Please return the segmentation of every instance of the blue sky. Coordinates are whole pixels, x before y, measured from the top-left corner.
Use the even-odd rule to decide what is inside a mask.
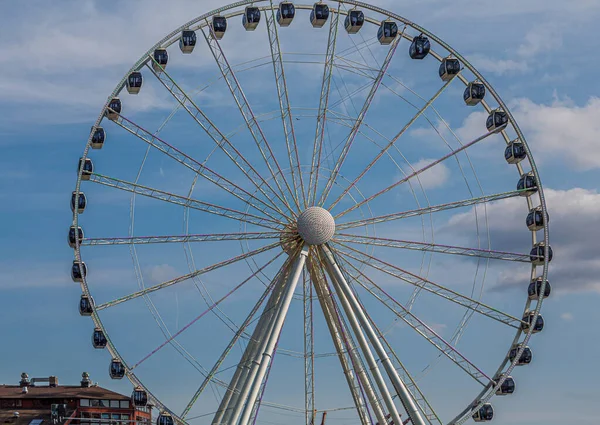
[[[128,394],[130,383],[110,380],[107,373],[109,355],[90,347],[91,320],[78,316],[79,289],[68,276],[73,255],[65,242],[71,218],[68,202],[76,181],[76,159],[82,154],[90,127],[116,83],[149,47],[181,24],[217,6],[219,1],[126,2],[80,1],[5,3],[6,24],[0,30],[4,53],[0,58],[0,88],[4,101],[0,106],[0,210],[3,218],[0,269],[0,308],[3,325],[0,374],[1,383],[16,383],[22,370],[33,376],[58,375],[62,383],[76,383],[84,369],[100,384]],[[600,9],[598,1],[556,2],[510,0],[485,6],[474,0],[404,2],[387,0],[373,2],[423,26],[450,44],[482,72],[510,107],[532,149],[545,188],[550,218],[550,237],[555,256],[548,275],[554,292],[542,308],[547,327],[531,341],[534,363],[513,372],[518,388],[514,396],[493,400],[499,425],[597,423],[596,398],[598,339],[596,304],[600,290],[598,251],[600,152],[598,145],[600,102],[596,80],[598,38],[593,36]],[[434,167],[411,185],[404,185],[370,205],[377,215],[515,189],[517,173],[503,161],[503,141],[494,135],[457,158]],[[351,181],[385,143],[416,113],[399,95],[419,106],[430,97],[441,87],[434,58],[411,62],[407,57],[408,42],[401,42],[341,174]],[[467,208],[376,226],[377,236],[475,247],[489,243],[497,251],[528,252],[532,237],[525,226],[526,202],[520,197],[492,204],[487,210],[488,229],[474,224],[474,210]],[[528,280],[528,268],[502,262],[477,262],[446,255],[380,248],[375,255],[465,294],[483,291],[483,301],[517,316],[521,312]],[[435,360],[436,352],[411,330],[394,322],[391,314],[362,293],[372,315],[443,417],[448,419],[476,395],[477,387],[449,362]],[[326,46],[327,28],[311,29],[307,11],[301,11],[291,26],[280,31],[297,136],[308,148],[301,150],[302,162],[309,162],[323,65],[319,63]],[[182,55],[176,45],[170,48],[169,74],[178,80],[252,164],[263,164],[224,82],[213,82],[219,72],[201,34],[193,55]],[[269,54],[264,20],[254,33],[244,32],[236,16],[221,43],[253,108],[266,134],[283,166],[287,163],[279,118],[269,113],[277,109],[272,65],[257,59]],[[90,154],[99,173],[133,182],[147,153],[139,183],[187,197],[195,174],[105,120],[107,146]],[[367,196],[418,168],[459,146],[431,108],[402,138],[398,148],[361,181],[360,190]],[[246,264],[242,264],[157,293],[151,297],[170,332],[175,332],[207,308],[194,283],[217,299],[250,275]],[[215,244],[195,244],[187,251],[181,244],[140,246],[137,252],[145,285],[155,284],[241,253],[237,242]],[[107,310],[103,320],[122,355],[133,365],[165,340],[142,298]],[[89,284],[98,304],[139,289],[129,247],[88,247],[81,252],[89,268]],[[143,381],[179,413],[201,381],[201,374],[169,346],[137,369]],[[90,205],[80,219],[88,237],[127,236],[130,228],[130,195],[91,183],[83,186]],[[492,372],[510,344],[511,332],[486,318],[474,316],[458,346],[462,352],[487,371]],[[155,132],[177,104],[146,68],[140,95],[122,94],[124,116]],[[462,85],[454,80],[434,106],[464,143],[485,133],[485,111],[462,104]],[[231,330],[209,313],[178,339],[202,365],[209,369],[231,336]],[[135,235],[185,234],[183,208],[138,197],[135,210]],[[264,400],[303,407],[302,362],[293,356],[277,356]],[[178,111],[159,135],[201,162],[211,152],[213,145],[184,111]],[[317,359],[317,409],[349,406],[349,399],[339,367],[331,357]],[[443,336],[450,339],[464,312],[427,294],[419,296],[414,311]],[[377,43],[352,54],[354,44],[373,39],[377,28],[370,25],[351,38],[341,30],[338,52],[347,51],[349,60],[378,67],[388,50]],[[222,305],[224,313],[239,325],[261,292],[262,283],[254,279]],[[240,232],[240,224],[191,210],[188,233]],[[283,350],[302,351],[301,302],[293,302],[280,345]],[[365,84],[368,80],[339,68],[334,75],[331,103]],[[241,204],[200,179],[191,192],[194,198],[234,208]],[[206,164],[249,190],[253,188],[219,151]],[[380,272],[368,274],[404,303],[413,291]],[[337,112],[355,118],[369,89],[334,107]],[[264,407],[262,421],[297,423],[301,415]],[[316,352],[329,353],[332,349],[322,318],[316,317]],[[215,399],[209,390],[192,411],[193,415],[213,412]],[[334,147],[349,131],[337,121],[327,128]],[[349,423],[350,412],[331,413],[330,423]],[[276,264],[264,270],[269,278],[277,272]],[[257,256],[259,267],[274,254]],[[337,208],[338,213],[351,203],[346,197]],[[436,364],[430,373],[421,373],[432,361]],[[252,250],[263,242],[249,241]]]

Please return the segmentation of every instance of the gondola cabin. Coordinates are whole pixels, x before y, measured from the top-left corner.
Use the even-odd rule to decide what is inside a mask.
[[[122,362],[121,362],[116,358],[111,361],[109,368],[109,374],[112,379],[121,379],[124,377],[125,373],[125,368]]]
[[[531,363],[532,359],[532,353],[531,349],[527,346],[525,346],[521,354],[521,355],[516,363],[517,366],[522,366]],[[511,363],[514,362],[517,357],[518,352],[522,346],[522,344],[518,344],[512,347],[509,353],[509,359]]]
[[[505,150],[505,154],[504,155],[506,160],[508,164],[516,164],[520,162],[527,157],[526,152],[523,143],[516,139],[508,144]]]
[[[450,80],[460,72],[461,65],[458,59],[454,58],[444,58],[440,64],[439,69],[439,75],[442,80],[446,82]]]
[[[91,143],[91,147],[94,149],[101,149],[105,141],[106,137],[105,130],[101,127],[96,127],[95,131],[93,126],[92,125],[91,131],[93,134]]]
[[[531,311],[530,312],[526,312],[522,319],[521,328],[525,332],[529,330],[529,329],[533,327],[532,333],[537,333],[543,330],[544,326],[544,321],[542,315],[539,313],[537,317],[534,322],[535,311]]]
[[[474,106],[480,103],[484,99],[486,91],[483,83],[476,81],[469,82],[463,94],[463,98],[467,106]]]
[[[486,127],[489,132],[494,132],[499,131],[507,125],[508,121],[508,117],[507,113],[500,108],[490,111],[490,113],[487,118],[486,123]]]
[[[164,411],[162,412],[161,412],[157,420],[156,425],[174,425],[174,422],[172,416],[168,412]]]
[[[351,9],[348,13],[345,19],[344,25],[346,30],[349,34],[354,34],[358,33],[363,26],[365,21],[364,13],[360,10],[356,9]]]
[[[117,97],[113,97],[110,101],[107,108],[106,113],[107,118],[114,121],[117,120],[120,114],[122,109],[122,105],[121,100]]]
[[[542,277],[538,277],[530,282],[528,289],[528,298],[531,300],[539,300],[542,293],[542,285],[543,281]],[[551,293],[551,287],[550,283],[546,280],[546,284],[543,291],[543,298],[547,298]]]
[[[127,78],[126,85],[127,90],[129,94],[138,94],[142,86],[143,80],[142,74],[138,71],[133,71],[135,72],[130,73]]]
[[[134,405],[137,407],[145,407],[148,403],[148,397],[146,391],[145,391],[140,387],[136,387],[133,392],[131,397]]]
[[[107,340],[101,328],[95,328],[92,335],[92,344],[95,349],[103,349],[105,348],[107,344]]]
[[[195,31],[189,30],[183,30],[180,37],[179,42],[179,46],[182,53],[187,54],[192,53],[197,42],[197,37]]]
[[[293,20],[295,16],[295,7],[292,2],[282,1],[279,5],[276,16],[278,22],[281,27],[286,27],[290,25]]]
[[[330,12],[328,5],[321,2],[318,2],[313,5],[313,8],[310,15],[310,19],[311,23],[314,28],[321,28],[327,22]]]
[[[514,393],[516,387],[514,379],[510,376],[508,376],[496,391],[496,395],[509,395]]]
[[[162,72],[166,67],[168,62],[168,54],[166,48],[159,48],[154,51],[153,56],[152,67],[155,72],[158,73]]]
[[[93,312],[94,306],[94,304],[93,299],[85,295],[82,295],[80,299],[79,307],[79,311],[81,316],[91,316]]]
[[[81,244],[84,238],[84,233],[81,227],[70,226],[68,234],[68,243],[70,248],[75,248],[76,246],[76,237],[79,241],[79,244]]]
[[[384,45],[388,45],[397,37],[398,33],[398,26],[395,21],[389,20],[383,20],[380,25],[377,35],[380,44]]]
[[[539,242],[534,245],[530,252],[530,259],[533,265],[544,265],[544,258],[546,247],[544,242]],[[548,262],[551,262],[553,257],[553,252],[551,246],[548,246]]]
[[[87,200],[85,195],[83,192],[79,192],[79,196],[76,202],[77,195],[76,191],[72,192],[71,205],[71,211],[75,213],[75,204],[77,201],[77,213],[81,214],[82,213],[84,212],[87,204]]]
[[[537,182],[535,176],[532,172],[528,172],[530,173],[523,174],[519,180],[517,184],[517,190],[522,191],[520,194],[522,196],[529,196],[533,194],[538,190],[537,186]]]
[[[76,260],[74,260],[72,264],[71,275],[73,281],[76,282],[83,282],[83,278],[86,277],[87,273],[87,268],[84,262],[81,262],[81,266],[80,263]]]
[[[81,179],[84,180],[89,180],[92,173],[93,173],[94,169],[92,160],[89,158],[84,158],[86,159],[80,158],[78,164],[78,170],[77,168],[78,173],[81,172]]]
[[[550,220],[547,214],[545,218],[541,207],[536,207],[529,212],[526,218],[526,225],[530,231],[537,231],[543,229],[545,222]]]
[[[212,21],[211,29],[212,31],[212,35],[218,40],[222,39],[227,29],[227,22],[226,17],[217,15],[218,16],[213,16]]]
[[[484,403],[479,409],[475,410],[472,416],[475,422],[483,422],[490,421],[493,419],[494,413],[492,405],[489,403]]]
[[[261,18],[261,13],[259,8],[254,6],[247,6],[244,13],[242,17],[242,23],[244,27],[247,31],[251,31],[255,30],[259,23]]]
[[[412,59],[422,60],[427,56],[430,51],[431,47],[430,41],[425,35],[420,35],[413,38],[412,42],[409,48],[409,54]]]

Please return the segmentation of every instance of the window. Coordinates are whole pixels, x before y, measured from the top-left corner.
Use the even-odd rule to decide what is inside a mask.
[[[81,399],[80,402],[80,406],[83,407],[89,407],[90,405],[90,400],[88,399]]]
[[[99,407],[100,405],[100,400],[90,400],[90,406],[93,407]]]
[[[109,400],[100,400],[100,405],[103,407],[109,407],[110,405],[110,404]]]
[[[127,414],[122,414],[121,417],[121,421],[122,421],[124,425],[128,425],[130,418],[131,417]]]
[[[122,408],[126,409],[130,408],[130,401],[128,400],[121,400],[120,403],[120,408]]]
[[[110,407],[113,408],[118,408],[120,407],[119,402],[119,400],[110,400]]]

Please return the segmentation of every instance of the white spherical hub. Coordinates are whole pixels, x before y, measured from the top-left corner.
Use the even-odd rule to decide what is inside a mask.
[[[308,208],[299,215],[297,222],[297,230],[302,239],[309,245],[320,245],[328,242],[333,236],[335,232],[335,222],[333,216],[324,208],[314,206]]]

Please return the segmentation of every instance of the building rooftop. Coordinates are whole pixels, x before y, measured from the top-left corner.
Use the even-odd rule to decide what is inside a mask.
[[[32,409],[22,410],[12,408],[14,409],[0,409],[0,425],[29,425],[34,420],[41,420],[40,425],[51,425],[52,423],[51,415],[49,409],[41,409],[43,410]],[[19,412],[19,418],[15,417],[13,413],[17,411]],[[72,412],[68,412],[67,415],[70,416]]]
[[[73,398],[77,399],[81,398],[98,399],[127,400],[131,398],[118,393],[98,386],[92,386],[88,387],[59,385],[55,387],[43,386],[28,386],[28,393],[22,393],[22,388],[18,385],[0,385],[0,399],[43,399],[66,398]]]

